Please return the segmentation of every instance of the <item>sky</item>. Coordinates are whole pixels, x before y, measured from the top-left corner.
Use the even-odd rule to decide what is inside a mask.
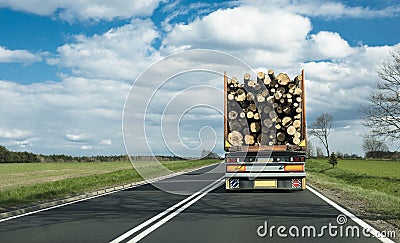
[[[218,154],[223,154],[222,78],[220,74],[236,62],[236,58],[256,71],[273,70],[295,76],[305,69],[307,105],[307,123],[311,125],[322,112],[331,113],[334,118],[329,150],[363,155],[362,140],[369,130],[361,125],[360,107],[368,103],[368,94],[375,89],[380,65],[390,60],[390,52],[400,47],[400,1],[389,0],[375,1],[345,1],[293,0],[249,1],[117,0],[113,1],[87,0],[67,0],[50,1],[28,0],[0,0],[0,144],[14,151],[26,151],[45,154],[96,155],[126,154],[126,148],[133,154],[171,154],[185,156],[197,156],[205,148],[214,149]],[[210,56],[199,53],[174,59],[168,59],[169,55],[197,49],[208,49],[218,51],[220,55],[210,52]],[[200,67],[207,68],[207,72],[194,71],[174,76],[162,84],[155,80],[172,71],[195,69]],[[322,147],[314,137],[313,145]],[[153,78],[147,72],[154,71]],[[395,144],[389,145],[393,148],[399,148]]]

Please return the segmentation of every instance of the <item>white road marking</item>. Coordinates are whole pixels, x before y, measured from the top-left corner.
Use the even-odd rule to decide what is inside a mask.
[[[97,195],[81,199],[80,199],[70,202],[37,210],[30,212],[17,215],[9,217],[2,219],[0,219],[0,223],[3,222],[14,219],[34,214],[41,212],[46,211],[73,204],[84,201],[103,196],[107,195],[121,191],[134,188],[143,185],[151,183],[170,178],[181,175],[187,173],[189,173],[212,166],[217,164],[219,163],[215,163],[215,164],[208,165],[188,171],[176,172],[172,174],[165,176],[158,177],[147,181],[138,182],[138,184],[123,188],[122,189],[104,193]]]
[[[215,189],[221,185],[224,177],[222,177],[195,193],[185,199],[146,221],[111,241],[111,243],[115,243],[120,242],[126,239],[147,226],[159,219],[161,220],[139,234],[128,242],[136,242],[143,238],[156,229],[177,215],[184,210],[203,197],[209,192]],[[162,219],[161,218],[167,215],[169,215]]]
[[[382,242],[387,243],[394,243],[393,241],[388,238],[382,238],[379,231],[374,228],[367,223],[356,216],[352,213],[337,204],[314,189],[307,185],[307,189],[320,198],[341,212],[359,225],[365,229],[371,230],[369,232],[369,233]]]

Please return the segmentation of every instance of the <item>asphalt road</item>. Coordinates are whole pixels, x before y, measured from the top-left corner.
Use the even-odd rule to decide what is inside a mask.
[[[223,175],[223,166],[214,166],[193,172],[189,176],[179,176],[160,181],[154,186],[148,184],[73,204],[6,221],[0,222],[0,242],[108,242],[112,241],[169,242],[323,242],[380,242],[376,239],[363,236],[362,228],[349,219],[343,226],[337,223],[337,216],[343,214],[309,191],[262,191],[240,192],[225,192],[223,181],[217,182]],[[186,191],[195,190],[201,192],[191,195],[181,195]],[[159,187],[175,190],[175,194],[162,191]],[[355,228],[359,228],[360,237],[355,236]],[[314,237],[312,228],[316,229]],[[212,173],[203,174],[206,170]]]

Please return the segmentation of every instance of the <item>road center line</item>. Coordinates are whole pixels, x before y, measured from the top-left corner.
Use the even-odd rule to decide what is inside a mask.
[[[224,177],[222,177],[217,180],[193,194],[185,199],[174,205],[162,212],[151,218],[139,225],[123,234],[110,242],[115,243],[120,242],[126,239],[159,219],[164,217],[165,215],[169,215],[144,231],[128,242],[136,242],[143,238],[169,220],[174,217],[194,203],[199,200],[203,197],[209,192],[215,189],[221,185]]]

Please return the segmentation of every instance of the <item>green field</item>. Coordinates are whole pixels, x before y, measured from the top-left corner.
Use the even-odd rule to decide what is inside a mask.
[[[0,213],[15,208],[31,205],[34,203],[57,199],[93,191],[109,187],[126,184],[143,180],[133,167],[130,162],[94,162],[90,163],[86,162],[28,163],[0,163]],[[179,171],[187,169],[199,167],[218,162],[218,160],[195,160],[191,161],[175,161],[161,162],[165,167],[173,171]],[[145,174],[155,177],[160,175],[155,168],[150,168],[151,173]],[[147,162],[139,162],[145,165]]]
[[[383,218],[398,226],[400,225],[400,191],[399,187],[400,179],[400,161],[362,160],[339,160],[338,164],[334,169],[327,163],[327,159],[309,159],[306,166],[308,181],[320,187],[330,189],[338,192],[347,200],[353,201],[358,204],[367,212],[374,215],[379,215]]]

